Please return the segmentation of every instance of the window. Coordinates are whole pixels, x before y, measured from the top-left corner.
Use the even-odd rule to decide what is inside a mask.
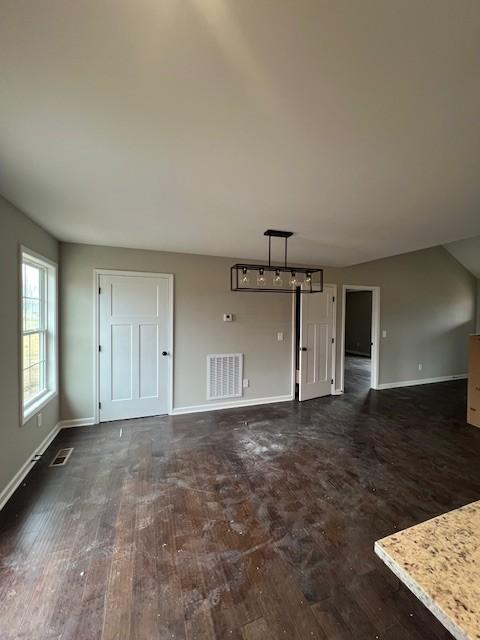
[[[43,406],[56,394],[57,388],[56,320],[56,265],[26,250],[21,251],[21,296],[22,300],[21,319],[22,387],[23,423]]]

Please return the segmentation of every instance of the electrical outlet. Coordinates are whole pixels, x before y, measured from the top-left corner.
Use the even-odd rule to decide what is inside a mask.
[[[243,388],[248,388],[249,386],[249,379],[245,378],[243,380]]]
[[[40,411],[37,415],[37,427],[41,427],[43,419],[42,414]]]
[[[418,363],[418,370],[421,371],[422,371],[423,367],[423,364],[422,363]]]

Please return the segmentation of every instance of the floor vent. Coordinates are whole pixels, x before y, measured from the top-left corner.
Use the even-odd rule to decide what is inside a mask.
[[[207,399],[209,400],[236,397],[242,396],[243,358],[243,354],[238,353],[236,354],[212,354],[207,356]]]
[[[52,461],[49,466],[52,467],[61,466],[65,465],[69,458],[74,448],[66,448],[64,449],[60,449],[57,453]]]

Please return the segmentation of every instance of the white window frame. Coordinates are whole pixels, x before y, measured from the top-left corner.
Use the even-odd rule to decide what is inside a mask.
[[[23,425],[32,418],[55,397],[58,395],[58,306],[57,293],[58,289],[57,274],[58,269],[57,264],[24,246],[20,246],[19,259],[19,338],[20,407],[21,423]],[[44,347],[43,357],[45,361],[44,373],[45,379],[45,389],[26,403],[23,396],[24,385],[23,336],[28,334],[23,327],[23,263],[39,267],[44,270],[45,276],[43,280],[44,289],[41,294],[43,298],[41,313],[43,317]]]

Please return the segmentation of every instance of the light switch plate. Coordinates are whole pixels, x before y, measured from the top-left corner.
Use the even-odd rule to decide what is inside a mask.
[[[245,378],[243,380],[243,388],[248,388],[249,386],[249,379]]]
[[[284,333],[282,332],[277,332],[277,341],[282,342],[284,339]]]
[[[387,337],[387,330],[383,330],[382,333],[382,337],[385,338]]]

